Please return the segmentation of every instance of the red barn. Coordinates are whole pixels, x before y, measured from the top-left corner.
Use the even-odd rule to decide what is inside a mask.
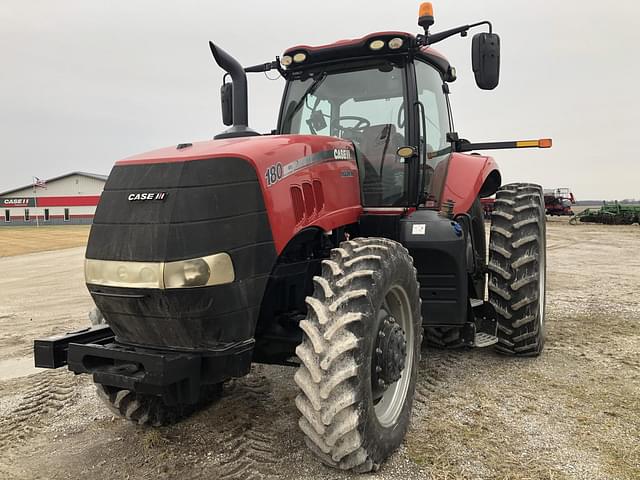
[[[34,190],[33,185],[24,186],[0,193],[0,207],[2,211],[0,226],[16,226],[33,225],[37,222],[42,225],[87,224],[92,223],[97,204],[108,176],[83,172],[73,172],[68,174],[45,180],[46,188],[38,188]]]

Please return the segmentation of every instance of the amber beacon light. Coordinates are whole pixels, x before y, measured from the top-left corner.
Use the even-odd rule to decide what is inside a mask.
[[[424,2],[420,4],[419,12],[419,16],[418,25],[424,28],[426,33],[429,27],[434,24],[433,7],[431,2]]]

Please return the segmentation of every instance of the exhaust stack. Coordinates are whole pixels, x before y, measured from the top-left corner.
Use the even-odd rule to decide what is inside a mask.
[[[222,49],[209,41],[210,48],[216,63],[231,76],[233,88],[232,87],[233,111],[233,123],[232,127],[215,136],[214,139],[261,135],[248,127],[247,79],[244,69],[236,59]]]

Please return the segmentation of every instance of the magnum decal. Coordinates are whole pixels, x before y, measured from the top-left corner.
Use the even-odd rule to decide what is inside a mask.
[[[270,187],[282,179],[310,165],[327,161],[350,160],[354,160],[354,156],[352,150],[345,148],[339,149],[325,150],[293,161],[287,164],[283,165],[279,162],[267,168],[264,175],[267,186]]]

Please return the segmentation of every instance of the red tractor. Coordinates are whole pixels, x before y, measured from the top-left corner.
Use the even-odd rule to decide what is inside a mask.
[[[253,362],[295,366],[300,427],[311,450],[327,465],[359,472],[375,470],[401,443],[409,425],[423,336],[432,345],[494,348],[513,356],[539,356],[544,346],[545,286],[545,211],[541,187],[527,183],[502,185],[498,166],[491,156],[466,153],[487,149],[550,146],[550,140],[473,144],[454,133],[448,85],[456,79],[456,71],[432,44],[482,25],[489,30],[472,37],[474,79],[481,89],[493,89],[498,83],[500,42],[487,20],[431,34],[431,4],[422,4],[419,21],[425,34],[385,31],[321,46],[300,45],[288,49],[276,61],[245,68],[215,44],[210,47],[216,61],[232,79],[222,86],[223,119],[230,128],[209,141],[181,144],[117,161],[110,174],[95,215],[86,252],[85,281],[106,325],[35,342],[36,366],[55,368],[66,364],[72,372],[91,374],[101,397],[113,411],[136,423],[159,425],[176,420],[203,404],[224,381],[247,374]],[[276,130],[262,136],[247,126],[246,72],[262,72],[276,68],[286,81]],[[488,248],[480,199],[496,194]]]
[[[546,214],[553,216],[570,216],[574,215],[571,207],[575,202],[575,197],[569,188],[558,188],[554,189],[544,189],[543,193],[544,197]]]

